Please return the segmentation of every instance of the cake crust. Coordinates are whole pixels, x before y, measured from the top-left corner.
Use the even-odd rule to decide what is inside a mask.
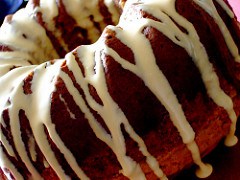
[[[225,144],[229,145],[234,144],[236,121],[240,114],[240,57],[238,51],[240,47],[240,32],[239,25],[226,0],[220,2],[209,0],[207,4],[192,0],[175,0],[163,2],[155,0],[139,2],[131,1],[114,1],[115,4],[106,4],[102,1],[90,1],[81,9],[87,17],[85,25],[71,2],[66,7],[66,1],[61,0],[51,5],[41,0],[30,1],[26,9],[6,18],[5,22],[1,28],[1,36],[6,28],[6,39],[0,36],[0,83],[5,87],[0,87],[1,138],[0,151],[1,158],[0,179],[29,178],[57,179],[61,178],[84,179],[156,179],[174,178],[177,174],[196,163],[200,177],[209,176],[211,167],[201,159],[210,153],[226,136]],[[111,13],[116,12],[118,6],[121,16],[118,25],[104,27],[108,24],[114,24],[117,16]],[[16,31],[16,43],[12,43],[7,34],[11,31]],[[35,34],[29,33],[29,29],[21,25],[25,22],[39,32]],[[85,45],[93,42],[97,33],[103,31],[98,40],[91,45]],[[49,18],[45,13],[50,7],[53,11]],[[42,58],[57,59],[42,63]],[[209,7],[210,13],[205,10],[205,6]],[[24,16],[24,22],[18,14]],[[26,48],[21,47],[25,42]]]

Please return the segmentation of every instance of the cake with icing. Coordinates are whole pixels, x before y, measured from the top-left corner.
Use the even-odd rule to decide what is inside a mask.
[[[211,174],[212,166],[201,159],[214,149],[223,138],[226,146],[234,146],[238,141],[235,135],[236,123],[240,113],[240,57],[239,53],[240,41],[240,31],[239,24],[227,1],[219,0],[91,0],[31,0],[27,6],[13,15],[7,16],[0,30],[0,118],[1,126],[0,163],[2,179],[166,179],[174,176],[184,169],[194,164],[197,166],[196,175],[203,178]]]

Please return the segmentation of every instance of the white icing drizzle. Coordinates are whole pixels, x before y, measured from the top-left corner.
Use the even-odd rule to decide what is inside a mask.
[[[192,0],[201,7],[211,16],[212,16],[215,21],[220,29],[227,45],[229,50],[234,58],[236,62],[240,63],[240,57],[238,49],[228,29],[220,16],[217,11],[215,6],[214,5],[212,0]],[[235,17],[233,15],[233,13],[222,0],[216,0],[226,11],[230,16],[231,18]]]
[[[16,158],[16,156],[11,145],[9,143],[6,138],[2,133],[1,131],[1,142],[7,151],[7,153],[11,156]]]
[[[66,176],[63,169],[60,166],[58,162],[47,141],[47,138],[43,136],[44,130],[42,125],[43,123],[46,127],[52,140],[61,151],[64,156],[69,164],[76,173],[78,177],[82,179],[86,178],[83,172],[81,172],[76,164],[76,162],[71,153],[64,145],[62,141],[59,137],[55,129],[55,125],[51,121],[50,109],[51,101],[51,95],[54,90],[55,92],[55,82],[58,75],[63,61],[59,60],[53,65],[51,65],[46,68],[44,63],[38,68],[33,80],[32,89],[33,93],[30,96],[31,101],[28,103],[36,104],[40,104],[37,106],[31,106],[32,108],[26,112],[26,117],[30,117],[35,120],[30,121],[31,128],[33,129],[33,133],[36,141],[50,166],[52,167],[61,179],[66,179],[70,178]]]
[[[66,102],[62,96],[61,94],[59,97],[60,99],[64,104],[71,118],[72,119],[76,119],[75,114],[72,112],[70,110]]]
[[[34,137],[30,135],[29,136],[28,146],[31,157],[32,160],[35,161],[36,161],[37,155],[37,153],[35,149],[36,148],[35,143]]]
[[[86,79],[79,75],[76,76],[81,83],[81,87],[83,88],[85,95],[89,105],[102,116],[111,133],[110,136],[106,132],[91,114],[89,110],[86,106],[82,104],[81,110],[86,113],[87,111],[89,123],[98,138],[102,140],[113,150],[117,157],[119,162],[123,169],[123,174],[129,177],[134,177],[143,179],[139,177],[144,177],[144,175],[138,164],[131,159],[130,157],[126,156],[125,141],[122,134],[120,127],[123,118],[125,119],[124,115],[114,102],[112,100],[108,93],[106,93],[106,89],[100,89],[106,87],[103,76],[104,74],[103,69],[97,69],[101,72],[96,72],[96,76],[92,75],[94,74],[93,69],[91,73],[89,66],[93,65],[94,59],[93,52],[90,50],[83,47],[79,49],[81,52],[81,57],[84,60],[83,65],[86,63],[86,68],[89,69],[89,76],[92,77],[98,88],[99,85],[100,90],[99,95],[105,96],[104,101],[104,105],[102,106],[96,103],[91,96],[89,92],[88,86],[88,75],[86,75]],[[78,70],[73,67],[78,67],[77,65],[73,65],[71,60],[71,65],[67,66],[73,69],[74,76],[77,73],[81,73],[79,67]],[[101,63],[97,62],[98,68],[102,68]],[[83,100],[80,102],[84,103]],[[74,58],[73,56],[69,58]],[[78,103],[79,101],[74,101]],[[84,51],[88,53],[84,53]],[[94,49],[91,50],[95,51]],[[86,56],[83,55],[86,54]]]
[[[88,30],[88,34],[91,41],[91,42],[95,42],[99,37],[101,33],[95,26],[93,21],[92,21],[91,17],[92,15],[94,21],[100,24],[101,30],[103,30],[106,26],[107,25],[103,22],[104,18],[102,14],[100,13],[99,8],[101,7],[98,7],[99,0],[70,0],[72,1],[67,0],[63,0],[64,5],[65,3],[66,10],[70,16],[74,18],[78,25],[78,26],[83,28],[84,29]],[[114,15],[112,19],[116,25],[118,18],[119,20],[119,16],[115,7],[112,0],[105,0],[104,2],[107,6],[109,10],[109,12],[113,15]]]
[[[13,164],[8,158],[4,152],[3,151],[1,145],[0,147],[0,166],[4,174],[8,179],[8,180],[12,180],[11,175],[12,174],[13,175],[15,179],[20,180],[24,180],[22,176],[18,171],[17,169]],[[5,167],[6,169],[7,167],[8,171],[6,171]],[[3,166],[4,168],[2,168]],[[10,173],[11,171],[11,174]]]
[[[48,163],[44,158],[43,163],[45,168],[49,168],[49,164]]]
[[[104,4],[108,7],[108,11],[110,12],[112,16],[112,21],[115,23],[113,24],[117,24],[119,20],[119,13],[116,8],[112,0],[104,0]]]
[[[31,59],[31,58],[32,57],[27,54],[23,52],[17,51],[11,52],[13,51],[8,52],[10,51],[6,51],[4,52],[0,52],[0,59],[1,57],[0,64],[2,65],[21,66],[25,66],[30,65],[30,62],[27,61]]]
[[[102,63],[101,62],[101,46],[98,44],[95,46],[88,48],[88,46],[85,47],[83,46],[78,49],[78,53],[81,60],[84,66],[89,71],[86,71],[86,76],[85,80],[79,77],[80,70],[74,69],[73,71],[76,76],[78,76],[77,80],[78,80],[82,87],[88,103],[93,109],[99,113],[99,114],[104,120],[107,126],[111,133],[111,139],[108,139],[108,135],[103,135],[107,133],[101,128],[98,128],[98,131],[94,131],[98,137],[107,136],[102,140],[113,150],[122,166],[124,175],[133,179],[139,179],[140,175],[144,176],[139,166],[130,157],[126,156],[125,141],[122,133],[120,127],[121,124],[123,124],[126,130],[134,141],[137,142],[141,151],[146,157],[150,167],[154,170],[155,174],[160,178],[164,176],[163,172],[158,167],[156,159],[150,155],[143,141],[134,131],[128,122],[124,114],[118,106],[112,99],[108,92]],[[88,83],[94,86],[99,96],[103,102],[103,106],[96,103],[92,98],[89,92],[88,87]],[[73,66],[68,65],[71,68],[78,67],[77,65]],[[94,70],[94,66],[96,62],[95,71]]]
[[[42,14],[43,21],[45,22],[49,30],[54,31],[56,32],[57,30],[55,27],[56,23],[52,20],[58,16],[58,14],[59,14],[57,5],[56,0],[40,0],[39,2],[39,4],[40,2],[39,7],[36,8],[36,12],[41,12]]]
[[[0,73],[0,77],[4,75],[10,71],[14,66],[12,65],[0,65],[0,69],[1,69]]]
[[[160,5],[163,5],[164,10],[171,15],[175,14],[178,17],[173,17],[176,22],[182,20],[179,15],[176,14],[175,8],[175,1],[168,1],[167,9],[165,3],[162,4],[157,1],[152,1],[148,4],[152,3],[150,12],[147,7],[148,2],[141,8],[149,13],[160,19],[162,23],[151,22],[151,20],[145,20],[143,19],[136,22],[129,22],[125,25],[120,23],[121,28],[123,29],[122,34],[118,38],[133,51],[136,63],[136,65],[140,70],[142,77],[141,77],[145,83],[162,103],[168,111],[170,115],[171,119],[178,130],[184,142],[187,146],[191,152],[193,157],[194,162],[201,168],[201,170],[206,172],[207,176],[211,173],[211,169],[207,169],[201,160],[199,151],[195,141],[194,142],[195,134],[193,130],[188,122],[180,105],[166,78],[158,68],[155,62],[155,58],[150,45],[146,39],[144,35],[140,35],[144,27],[149,26],[154,27],[174,41],[176,41],[175,37],[180,38],[177,41],[184,40],[182,44],[187,45],[191,44],[191,40],[187,41],[187,37],[179,33],[180,30],[174,24],[170,18],[166,16],[163,18],[156,15],[162,13],[158,11],[162,8]],[[145,50],[145,53],[140,53],[142,48]],[[168,24],[168,28],[164,28],[164,24]],[[155,9],[153,7],[159,7]],[[170,27],[171,31],[168,31]],[[125,9],[127,9],[126,6],[125,4]]]
[[[214,80],[214,79],[218,79],[217,75],[213,75],[215,76],[209,76],[207,77],[203,76],[203,80],[207,79],[205,84],[208,86],[212,86],[208,92],[210,96],[215,102],[217,104],[222,107],[228,112],[229,116],[232,121],[232,123],[229,134],[226,139],[225,141],[225,145],[230,146],[232,146],[236,144],[238,140],[236,136],[233,134],[235,134],[237,118],[236,114],[233,108],[233,103],[230,97],[227,96],[220,88],[219,82]],[[226,43],[236,62],[240,63],[240,57],[238,51],[238,49],[230,33],[225,24],[219,15],[212,1],[212,0],[203,1],[201,0],[194,0],[198,5],[204,9],[213,17],[215,21],[218,25],[221,31]],[[210,78],[212,78],[212,80],[216,83],[209,83]],[[202,73],[202,74],[207,76],[206,74]],[[216,89],[218,92],[220,93],[216,93]]]
[[[176,21],[180,25],[185,28],[188,32],[189,36],[183,33],[170,36],[167,31],[163,32],[152,24],[151,25],[159,30],[177,44],[185,48],[186,50],[193,59],[196,65],[199,69],[202,75],[203,80],[209,95],[214,101],[218,105],[224,108],[228,112],[229,116],[232,121],[232,125],[230,129],[230,133],[226,139],[225,144],[229,146],[233,145],[237,143],[237,137],[233,134],[235,133],[237,117],[233,108],[233,103],[230,97],[224,93],[224,92],[220,87],[218,78],[216,74],[213,69],[212,65],[209,61],[205,49],[199,40],[197,33],[193,26],[186,20],[178,15],[177,14],[175,8],[171,8],[168,5],[169,9],[164,7],[164,11]],[[172,0],[172,7],[174,7],[175,1],[176,0]],[[155,14],[154,13],[153,9],[151,9],[151,13]],[[158,18],[163,21],[166,19]],[[173,27],[172,27],[171,29],[177,29]],[[179,42],[183,40],[183,43]],[[156,13],[155,17],[157,15],[157,11]],[[208,7],[207,5],[204,6]],[[177,37],[178,39],[174,38]]]
[[[237,117],[233,109],[233,103],[230,97],[226,95],[220,87],[218,78],[208,58],[206,51],[200,41],[196,31],[191,23],[177,13],[175,7],[175,0],[150,0],[146,1],[128,0],[124,8],[123,14],[117,27],[109,26],[107,27],[116,32],[116,36],[127,46],[132,50],[135,60],[135,64],[130,63],[122,58],[112,49],[104,44],[101,38],[94,44],[86,46],[82,46],[77,49],[77,54],[86,72],[84,77],[72,52],[66,55],[66,64],[83,90],[86,102],[75,87],[71,79],[61,68],[65,60],[57,60],[53,64],[49,62],[36,66],[30,66],[28,60],[35,64],[39,64],[48,57],[56,58],[57,56],[43,28],[35,22],[26,10],[21,10],[14,16],[11,24],[0,29],[0,41],[14,48],[15,52],[0,52],[0,84],[5,85],[0,87],[0,113],[8,108],[9,112],[11,132],[16,150],[29,171],[32,179],[41,179],[40,175],[34,167],[31,160],[36,161],[35,147],[37,144],[44,157],[44,163],[46,167],[51,166],[60,179],[70,179],[63,170],[51,148],[44,130],[45,126],[52,140],[64,156],[69,165],[80,179],[89,179],[77,163],[73,155],[57,133],[51,118],[51,95],[55,90],[58,77],[62,79],[68,91],[85,116],[97,137],[108,145],[114,152],[122,168],[122,173],[130,179],[146,179],[144,173],[139,164],[126,154],[126,144],[121,128],[122,124],[129,136],[138,144],[139,149],[146,158],[146,162],[159,179],[168,179],[160,168],[156,158],[149,153],[144,142],[129,123],[124,113],[110,95],[107,88],[103,59],[105,54],[110,55],[124,68],[132,72],[142,79],[147,87],[151,90],[168,111],[174,125],[178,130],[183,141],[191,153],[194,161],[199,167],[196,173],[200,177],[207,177],[212,171],[212,166],[202,163],[198,147],[195,141],[195,133],[186,118],[181,106],[168,81],[157,65],[150,43],[142,33],[143,29],[148,26],[154,27],[175,43],[185,49],[192,58],[199,70],[208,93],[215,103],[227,111],[232,122],[231,131],[226,139],[228,146],[236,143],[235,131]],[[93,9],[99,1],[88,1],[72,0],[64,3],[68,4],[66,9],[81,27],[88,28],[93,26],[90,22],[83,20],[91,14],[98,23],[103,19],[99,12]],[[216,11],[212,0],[192,0],[208,12],[214,18],[221,30],[228,46],[237,63],[239,57],[238,52],[229,32]],[[137,1],[142,9],[160,20],[160,22],[148,19],[140,19],[135,22],[127,21],[124,16],[130,6]],[[29,140],[29,148],[31,157],[28,157],[21,135],[20,122],[18,114],[21,109],[24,110],[33,133]],[[49,9],[54,8],[49,16],[43,16],[44,21],[48,24],[49,30],[54,28],[51,24],[53,18],[58,15],[56,2],[52,0],[47,2],[43,0],[40,3],[40,8],[35,10],[49,14]],[[7,157],[1,146],[0,153],[0,167],[9,169],[16,179],[24,179]],[[23,94],[23,80],[34,71],[31,89],[32,94]],[[0,140],[8,155],[15,157],[13,149],[1,130]],[[109,130],[110,134],[96,120],[88,107],[92,108],[101,116]],[[102,101],[103,105],[98,104],[91,95],[88,88],[89,84],[93,86]],[[69,108],[61,94],[60,99],[65,105],[72,119],[76,118]],[[114,12],[110,1],[104,0],[110,12]],[[27,32],[29,28],[37,32],[37,36]],[[189,33],[185,33],[179,29],[176,23],[185,29]],[[7,127],[2,118],[0,115],[0,122],[2,126]],[[226,10],[227,7],[221,1],[217,0]],[[18,66],[24,66],[11,70],[13,65]],[[30,40],[23,38],[22,34],[26,35]],[[145,53],[139,53],[143,48]],[[12,38],[12,33],[17,36]],[[79,6],[83,8],[81,13]],[[14,28],[21,29],[18,31]]]
[[[196,173],[197,177],[201,178],[205,178],[209,176],[210,176],[210,173],[211,175],[213,169],[211,165],[210,164],[206,164],[201,161],[201,157],[199,152],[197,144],[193,141],[193,142],[187,144],[187,148],[191,151],[193,160],[199,167],[196,171]]]
[[[58,57],[49,39],[46,34],[45,30],[37,23],[29,12],[27,8],[19,10],[16,14],[14,14],[10,23],[4,23],[3,27],[0,30],[0,43],[10,46],[13,51],[18,51],[18,54],[13,52],[1,52],[0,58],[5,58],[6,53],[8,53],[12,59],[25,56],[19,54],[21,54],[24,54],[29,58],[25,59],[30,61],[34,64],[39,64],[48,59],[58,58]]]
[[[52,32],[53,32],[54,36],[57,40],[58,42],[61,46],[67,52],[69,52],[69,50],[68,46],[62,38],[62,33],[57,27],[56,29],[56,24],[54,18],[56,18],[58,15],[59,14],[58,9],[58,5],[56,0],[40,0],[39,2],[39,6],[37,6],[34,10],[36,13],[39,12],[43,15],[42,16],[43,21],[47,27],[48,30]]]
[[[234,18],[234,13],[233,12],[226,3],[222,0],[215,0],[217,3],[218,1],[218,3],[225,11],[231,18]]]
[[[19,112],[20,109],[18,104],[23,100],[23,101],[26,99],[19,96],[15,98],[16,95],[21,95],[19,94],[23,93],[21,89],[22,89],[22,83],[18,83],[15,87],[11,93],[14,95],[11,98],[11,103],[14,103],[14,107],[13,105],[10,105],[9,110],[10,125],[11,131],[13,135],[13,139],[16,150],[18,153],[21,159],[24,163],[29,171],[33,176],[36,179],[41,179],[41,177],[32,164],[27,154],[27,152],[21,136],[20,125],[19,118],[19,114],[16,112]]]

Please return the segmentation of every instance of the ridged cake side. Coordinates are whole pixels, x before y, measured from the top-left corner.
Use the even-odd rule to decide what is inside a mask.
[[[222,138],[226,136],[225,143],[230,146],[238,142],[234,134],[240,109],[239,84],[240,57],[238,50],[240,46],[240,32],[234,15],[227,4],[220,0],[213,1],[189,0],[158,0],[138,1],[130,0],[125,2],[119,1],[122,12],[118,26],[107,26],[98,40],[93,44],[80,46],[66,55],[64,59],[48,61],[39,65],[28,65],[29,59],[35,64],[42,61],[35,61],[35,57],[39,53],[43,54],[43,59],[49,55],[30,49],[31,45],[24,51],[14,49],[9,37],[3,41],[3,51],[0,55],[1,71],[0,86],[1,138],[1,168],[8,178],[25,179],[29,178],[36,179],[66,179],[70,178],[91,179],[159,179],[164,179],[175,174],[194,163],[198,166],[197,176],[205,177],[211,174],[211,165],[202,162],[201,157],[210,152]],[[39,32],[49,42],[46,48],[46,53],[51,55],[55,39],[66,52],[71,49],[66,37],[57,36],[64,33],[63,26],[57,29],[56,35],[48,32],[55,27],[46,18],[56,16],[57,8],[53,11],[51,16],[44,17],[48,8],[53,7],[50,0],[46,4],[36,1],[35,7],[42,7],[42,14],[38,14],[46,24],[37,24],[35,20],[30,19],[28,24],[33,24]],[[60,1],[60,7],[64,7],[63,14],[73,9],[78,10],[74,5],[64,6],[64,1]],[[30,34],[23,39],[38,39],[42,43],[42,37]],[[71,14],[72,19],[80,25],[80,21]],[[60,56],[57,47],[53,55]],[[19,39],[20,45],[25,42]],[[17,22],[22,25],[21,18]],[[5,30],[3,25],[1,31]]]

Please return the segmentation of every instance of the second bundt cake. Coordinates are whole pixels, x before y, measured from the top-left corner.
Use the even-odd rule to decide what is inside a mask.
[[[27,7],[6,18],[0,30],[0,118],[1,126],[0,163],[2,179],[147,179],[168,179],[195,163],[198,167],[196,173],[197,177],[208,177],[212,171],[212,166],[202,161],[202,157],[211,152],[224,137],[227,147],[238,143],[235,134],[237,119],[240,113],[240,58],[238,50],[240,46],[240,30],[239,25],[227,1],[217,0],[119,0],[112,1],[94,0],[83,1],[67,0],[32,0]]]

